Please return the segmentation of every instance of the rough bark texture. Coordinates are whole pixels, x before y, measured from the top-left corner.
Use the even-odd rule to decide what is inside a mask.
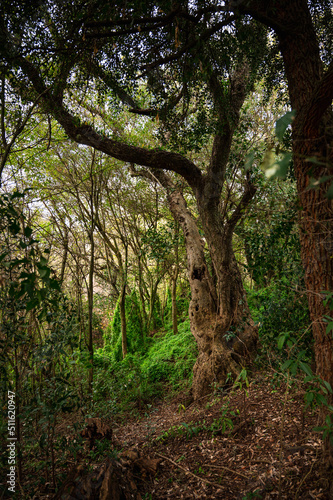
[[[317,373],[333,386],[333,347],[332,336],[326,334],[326,324],[323,320],[324,315],[330,312],[324,309],[322,291],[333,291],[333,261],[332,257],[333,245],[333,218],[332,201],[327,199],[326,194],[328,186],[325,182],[317,189],[309,189],[310,176],[319,179],[332,173],[333,159],[332,150],[333,126],[332,113],[325,101],[322,110],[319,98],[319,88],[323,73],[316,36],[313,29],[306,2],[295,2],[294,6],[290,6],[286,13],[298,23],[297,30],[290,34],[280,33],[279,38],[287,75],[291,102],[297,113],[293,127],[293,147],[294,165],[297,182],[297,188],[301,206],[300,217],[302,260],[305,271],[305,277],[315,345]],[[318,167],[306,159],[316,157],[323,165]],[[317,103],[313,104],[314,97]]]
[[[318,42],[306,0],[278,0],[269,4],[263,0],[253,0],[241,6],[241,11],[249,14],[275,30],[278,36],[285,67],[291,104],[296,113],[293,125],[293,156],[297,187],[301,208],[299,217],[302,255],[310,313],[313,324],[317,373],[333,386],[333,337],[326,334],[326,324],[322,318],[330,312],[323,304],[322,291],[333,291],[333,218],[332,201],[327,199],[326,195],[328,184],[323,182],[318,189],[309,189],[310,177],[319,179],[333,174],[333,117],[331,104],[333,96],[333,64],[324,72],[320,56]],[[316,158],[322,165],[311,163],[308,158]]]
[[[199,355],[195,365],[192,389],[194,398],[198,399],[212,391],[216,385],[224,385],[229,372],[233,377],[238,375],[244,363],[249,361],[256,347],[257,337],[257,331],[251,319],[241,278],[235,258],[229,241],[221,237],[221,231],[211,237],[218,247],[216,251],[229,256],[225,259],[221,259],[220,268],[216,267],[218,274],[218,283],[216,288],[207,266],[204,253],[204,242],[200,235],[197,225],[187,207],[183,196],[179,191],[173,190],[168,196],[170,208],[174,216],[179,222],[184,234],[187,254],[188,277],[191,289],[191,300],[189,308],[189,314],[192,332],[197,342]]]
[[[269,4],[263,0],[254,0],[241,7],[242,11],[250,14],[275,30],[278,36],[286,73],[291,104],[296,113],[293,125],[293,160],[300,206],[299,218],[302,260],[305,273],[305,281],[315,346],[316,371],[319,376],[333,387],[333,344],[332,333],[326,334],[327,323],[323,320],[326,315],[331,315],[331,311],[323,304],[323,292],[333,292],[333,205],[326,195],[329,183],[321,183],[317,189],[309,188],[310,178],[322,179],[333,174],[333,115],[331,106],[333,95],[333,61],[325,72],[320,58],[319,45],[306,0],[278,0]],[[330,445],[330,462],[333,467],[333,449]],[[315,157],[316,163],[308,161]]]

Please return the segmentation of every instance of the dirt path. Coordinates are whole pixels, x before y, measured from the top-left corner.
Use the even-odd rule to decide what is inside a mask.
[[[304,413],[303,395],[295,390],[288,394],[281,388],[274,388],[266,378],[252,383],[248,390],[248,395],[239,391],[204,400],[186,407],[181,395],[169,403],[158,403],[150,407],[138,422],[133,421],[114,429],[115,447],[123,449],[123,456],[138,456],[160,461],[157,471],[150,474],[145,470],[137,470],[135,478],[142,498],[159,500],[168,499],[249,499],[254,498],[271,499],[329,499],[329,482],[331,473],[324,467],[320,436],[311,430],[317,423],[317,415],[308,411]]]

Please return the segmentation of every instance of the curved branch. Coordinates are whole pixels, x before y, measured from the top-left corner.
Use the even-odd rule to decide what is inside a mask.
[[[243,216],[245,210],[248,205],[253,198],[257,190],[256,186],[250,182],[247,182],[245,190],[241,199],[229,220],[228,221],[226,227],[226,233],[227,237],[232,235],[237,224]]]
[[[179,59],[186,53],[192,49],[197,46],[199,47],[213,35],[223,27],[228,25],[238,17],[237,15],[231,16],[230,14],[225,20],[220,22],[216,24],[211,28],[202,33],[199,39],[197,38],[176,52],[170,55],[156,60],[151,63],[145,65],[140,69],[143,71],[143,75],[148,71],[162,65]]]
[[[167,151],[155,148],[150,150],[120,142],[107,137],[97,132],[91,125],[82,125],[77,117],[70,114],[63,104],[53,97],[51,90],[46,87],[42,78],[39,72],[31,62],[21,56],[17,59],[22,69],[31,82],[35,91],[40,95],[44,105],[45,111],[50,113],[58,122],[73,141],[89,146],[123,162],[133,163],[155,169],[162,169],[175,172],[184,178],[192,189],[196,190],[200,187],[203,177],[200,169],[191,161],[180,154]]]

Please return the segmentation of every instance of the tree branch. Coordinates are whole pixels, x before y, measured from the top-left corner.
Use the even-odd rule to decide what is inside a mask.
[[[238,66],[230,78],[230,86],[227,92],[223,90],[219,81],[218,76],[211,66],[209,68],[210,74],[208,85],[213,97],[215,106],[217,110],[219,119],[218,129],[214,138],[213,146],[208,171],[206,176],[203,194],[204,198],[204,203],[211,212],[215,211],[216,213],[224,183],[226,168],[229,157],[233,134],[238,124],[239,118],[239,113],[245,99],[249,73],[249,69],[247,64],[243,64]]]
[[[132,163],[148,167],[154,169],[163,169],[168,171],[172,171],[182,176],[195,191],[198,188],[202,180],[202,174],[200,169],[190,160],[180,154],[166,151],[156,148],[150,150],[120,142],[107,137],[98,132],[90,125],[81,124],[78,118],[73,116],[64,106],[63,104],[54,99],[51,93],[46,87],[38,71],[31,62],[20,56],[19,60],[21,67],[30,80],[36,92],[40,93],[46,112],[50,113],[58,122],[73,141],[92,147],[114,158],[124,162]]]
[[[207,30],[201,34],[199,39],[197,38],[176,52],[170,55],[156,60],[151,63],[145,65],[140,69],[143,71],[142,75],[158,66],[180,59],[184,54],[188,52],[196,46],[201,47],[202,43],[208,40],[209,38],[223,27],[228,25],[238,17],[235,15],[233,16],[228,16],[227,19],[216,24],[211,28]]]
[[[246,208],[250,202],[253,198],[258,188],[248,180],[245,190],[241,199],[229,220],[226,225],[226,232],[227,236],[232,236],[235,227],[242,217]]]

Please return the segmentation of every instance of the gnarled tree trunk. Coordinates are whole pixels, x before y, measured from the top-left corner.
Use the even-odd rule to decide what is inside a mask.
[[[229,219],[225,218],[220,207],[233,135],[239,122],[239,113],[249,89],[250,71],[256,72],[255,64],[251,70],[246,60],[235,54],[238,62],[226,81],[224,69],[220,67],[207,51],[203,50],[199,62],[211,100],[214,104],[214,121],[216,128],[210,163],[202,170],[186,156],[159,148],[145,149],[101,134],[98,130],[74,117],[62,101],[64,92],[60,84],[53,92],[49,89],[48,79],[44,80],[34,63],[19,53],[15,56],[15,63],[30,81],[36,95],[40,97],[45,110],[52,114],[74,141],[94,148],[116,159],[127,162],[135,169],[135,165],[146,166],[145,172],[159,178],[168,191],[169,204],[172,212],[179,222],[185,236],[188,265],[188,273],[192,297],[189,311],[192,331],[198,344],[199,357],[194,369],[193,393],[198,398],[210,391],[214,383],[223,384],[228,374],[237,375],[249,354],[254,350],[258,332],[251,321],[241,278],[232,249],[232,234],[255,190],[248,180],[244,193]],[[180,192],[169,184],[170,178],[164,171],[177,173],[186,181],[194,194],[217,280],[216,286],[210,275],[205,261],[204,246],[197,227]],[[96,227],[108,241],[104,228],[96,220]],[[123,91],[119,94],[120,99],[128,103],[127,93]],[[137,112],[147,114],[131,99]],[[202,41],[198,39],[198,47]],[[175,105],[179,102],[177,97]]]
[[[231,236],[225,236],[219,231],[210,231],[211,248],[214,242],[216,249],[216,255],[213,254],[213,263],[217,278],[217,286],[215,286],[207,266],[204,251],[204,242],[201,237],[196,223],[187,207],[183,195],[177,190],[170,190],[168,197],[170,210],[179,222],[184,234],[187,256],[188,277],[191,289],[191,299],[189,311],[191,330],[197,342],[199,355],[194,368],[192,389],[194,398],[197,399],[213,391],[215,385],[220,386],[225,384],[228,374],[235,378],[245,363],[249,361],[256,347],[257,339],[257,331],[250,316],[242,281],[231,244]]]

